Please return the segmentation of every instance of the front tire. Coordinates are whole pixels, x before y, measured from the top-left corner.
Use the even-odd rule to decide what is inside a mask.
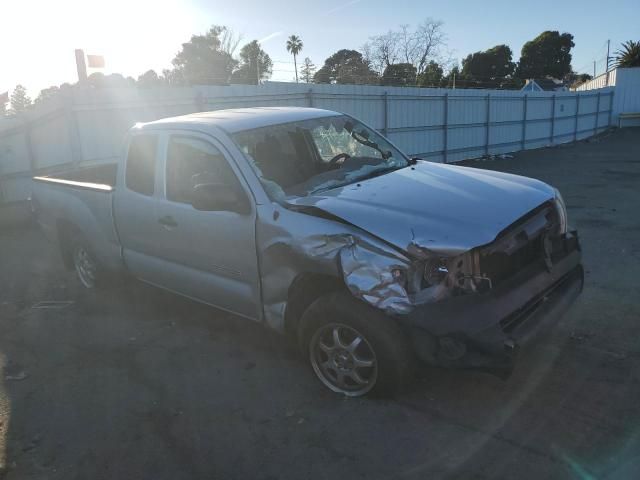
[[[346,293],[337,292],[325,295],[317,299],[304,313],[301,320],[299,335],[302,348],[309,360],[312,368],[319,380],[330,390],[347,396],[356,397],[368,394],[391,395],[397,392],[410,376],[413,360],[410,346],[403,332],[394,320],[376,309],[358,300]]]

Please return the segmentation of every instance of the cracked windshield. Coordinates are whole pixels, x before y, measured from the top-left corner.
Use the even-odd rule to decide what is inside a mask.
[[[166,480],[501,479],[640,480],[640,187],[640,41],[638,0],[564,2],[311,0],[3,0],[0,33],[0,480],[141,479]]]
[[[317,120],[310,120],[264,128],[236,134],[234,140],[247,157],[254,170],[263,181],[267,189],[272,188],[276,197],[280,192],[290,195],[306,195],[355,182],[407,166],[409,161],[381,135],[348,117],[336,116]]]

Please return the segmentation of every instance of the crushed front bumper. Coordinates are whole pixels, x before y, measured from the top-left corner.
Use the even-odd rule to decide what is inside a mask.
[[[453,297],[443,301],[418,307],[401,320],[411,329],[411,336],[417,355],[427,362],[450,367],[474,367],[503,370],[511,368],[519,348],[550,329],[562,316],[579,295],[583,287],[584,277],[578,240],[576,235],[570,233],[562,238],[561,255],[557,255],[551,266],[543,260],[529,266],[501,285],[485,293]]]

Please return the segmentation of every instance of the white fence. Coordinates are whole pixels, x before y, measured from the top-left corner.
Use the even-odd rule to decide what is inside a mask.
[[[575,90],[578,91],[584,91],[597,89],[604,88],[610,86],[615,86],[616,82],[616,74],[617,70],[615,68],[614,70],[601,74],[586,82],[578,86]]]
[[[152,89],[74,90],[30,113],[23,122],[0,123],[0,203],[24,200],[30,194],[30,175],[75,165],[113,161],[118,155],[124,133],[135,123],[191,112],[250,106],[305,106],[329,109],[354,115],[385,134],[404,151],[412,155],[439,162],[452,162],[484,155],[503,153],[574,141],[596,134],[610,125],[614,98],[613,88],[584,92],[529,92],[486,90],[398,88],[392,87],[269,83],[261,86],[217,86]]]

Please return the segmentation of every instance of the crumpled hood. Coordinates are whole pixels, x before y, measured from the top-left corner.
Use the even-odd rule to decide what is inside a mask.
[[[315,195],[287,200],[290,205],[315,207],[340,218],[406,251],[411,244],[444,254],[454,255],[492,242],[501,231],[527,213],[555,196],[554,188],[537,180],[505,173],[419,161],[414,168],[405,168],[355,184],[328,190]]]

